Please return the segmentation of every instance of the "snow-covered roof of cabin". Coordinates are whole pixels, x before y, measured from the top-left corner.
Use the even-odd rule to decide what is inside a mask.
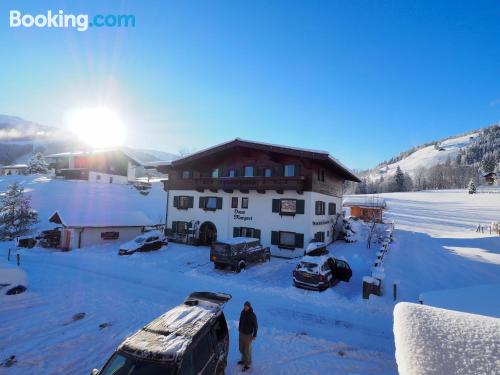
[[[482,285],[460,288],[432,291],[421,293],[419,299],[426,305],[454,310],[476,314],[486,315],[500,318],[500,298],[490,298],[493,296],[500,296],[500,284],[490,284],[486,285]]]
[[[496,374],[500,366],[500,319],[410,303],[398,303],[394,310],[394,329],[396,352],[396,359],[400,375],[454,374]]]
[[[19,169],[26,168],[29,166],[25,164],[16,164],[14,165],[10,165],[0,166],[0,169]]]
[[[140,211],[121,209],[111,209],[105,210],[94,207],[89,207],[88,209],[80,210],[64,210],[64,212],[57,211],[50,217],[49,221],[54,223],[61,224],[67,227],[92,227],[96,228],[111,227],[136,227],[151,226],[156,224],[144,213]]]
[[[259,240],[258,238],[242,237],[232,237],[234,238],[229,238],[225,239],[217,240],[218,243],[221,243],[231,245],[236,245],[246,243],[251,243]]]
[[[217,312],[221,308],[217,304],[206,301],[199,301],[198,305],[191,305],[183,304],[176,307],[159,317],[125,340],[118,349],[125,352],[141,358],[153,359],[164,361],[176,361],[190,345],[194,337]]]
[[[343,206],[355,206],[373,208],[386,208],[386,203],[385,199],[380,197],[361,196],[357,197],[355,196],[351,196],[343,199]]]

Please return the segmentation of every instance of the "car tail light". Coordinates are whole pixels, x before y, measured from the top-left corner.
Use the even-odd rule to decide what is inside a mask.
[[[319,280],[322,282],[326,281],[326,279],[324,275],[320,274],[319,276]]]
[[[212,261],[216,261],[217,259],[217,257],[216,256],[212,256]]]

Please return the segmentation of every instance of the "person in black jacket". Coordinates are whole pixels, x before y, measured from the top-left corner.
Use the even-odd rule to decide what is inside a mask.
[[[243,372],[249,369],[251,365],[252,359],[252,342],[256,339],[258,327],[257,319],[252,307],[248,300],[244,305],[243,309],[240,315],[239,328],[239,350],[242,356],[238,364],[243,365]]]

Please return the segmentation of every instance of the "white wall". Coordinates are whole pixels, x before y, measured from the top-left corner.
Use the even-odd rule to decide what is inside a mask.
[[[271,231],[288,231],[304,234],[304,245],[305,247],[318,231],[330,232],[328,237],[325,236],[325,241],[329,243],[332,239],[332,222],[319,225],[313,225],[313,221],[335,220],[335,216],[328,214],[328,203],[332,202],[337,204],[337,213],[341,213],[341,198],[310,192],[299,194],[294,191],[287,191],[280,195],[274,191],[267,191],[264,195],[251,190],[247,195],[235,190],[233,194],[223,192],[213,193],[207,190],[203,194],[196,191],[181,191],[171,190],[168,194],[168,208],[167,227],[171,229],[173,221],[188,221],[197,220],[201,224],[206,221],[214,223],[217,229],[217,239],[229,238],[233,237],[233,227],[248,227],[261,230],[261,242],[265,245],[270,246],[273,255],[292,257],[303,255],[304,248],[294,250],[280,249],[276,246],[271,246]],[[298,199],[305,200],[305,207],[304,214],[298,214],[294,216],[282,216],[278,213],[272,213],[272,199]],[[215,211],[206,211],[199,208],[199,196],[214,196],[223,198],[223,208]],[[181,210],[173,207],[174,196],[194,196],[193,208],[186,210]],[[326,207],[326,215],[315,215],[315,200],[325,201]],[[239,197],[239,202],[238,214],[231,206],[231,197]],[[241,197],[249,197],[248,209],[241,209]]]
[[[66,239],[67,233],[70,232],[70,241],[69,239],[70,249],[77,249],[80,241],[80,248],[96,245],[100,245],[112,243],[124,243],[142,234],[143,227],[113,227],[105,228],[71,228],[64,232],[61,241],[61,245],[63,246],[68,243]],[[119,238],[115,240],[105,240],[101,238],[101,232],[119,232]]]
[[[129,182],[127,176],[114,175],[100,172],[90,171],[89,172],[89,182],[102,183],[128,184],[127,183]],[[110,178],[112,178],[112,182],[110,182]]]

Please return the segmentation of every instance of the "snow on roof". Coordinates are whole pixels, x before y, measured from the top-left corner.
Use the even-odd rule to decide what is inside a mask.
[[[396,359],[400,375],[453,374],[496,374],[500,366],[500,319],[410,303],[398,303],[394,310],[394,330],[396,350]]]
[[[216,241],[219,243],[221,243],[231,245],[236,245],[246,243],[251,243],[259,240],[258,238],[242,237],[232,237],[234,238],[229,238],[221,240]]]
[[[0,166],[0,169],[9,169],[21,168],[25,168],[29,167],[25,164],[14,164],[16,165],[12,165]]]
[[[100,209],[96,207],[86,206],[88,209],[56,211],[49,220],[54,223],[61,224],[67,227],[137,227],[156,225],[145,213],[138,211],[123,209]]]
[[[454,310],[476,314],[486,315],[500,318],[500,298],[491,298],[495,296],[500,296],[500,284],[491,284],[487,285],[481,285],[469,287],[425,292],[421,294],[419,299],[426,305]]]
[[[325,248],[327,246],[326,243],[322,242],[312,242],[308,244],[305,251],[306,254],[310,252],[321,248]]]
[[[125,340],[118,349],[141,358],[168,361],[176,361],[190,345],[194,337],[203,327],[219,310],[219,305],[206,301],[199,301],[198,305],[189,305],[183,304],[176,307],[159,317]]]
[[[327,253],[326,255],[316,256],[312,256],[308,255],[304,256],[299,260],[302,262],[304,262],[311,263],[319,265],[324,264],[330,257]]]
[[[386,203],[385,199],[380,197],[366,196],[351,196],[344,199],[343,202],[343,206],[356,206],[374,208],[386,208]]]

